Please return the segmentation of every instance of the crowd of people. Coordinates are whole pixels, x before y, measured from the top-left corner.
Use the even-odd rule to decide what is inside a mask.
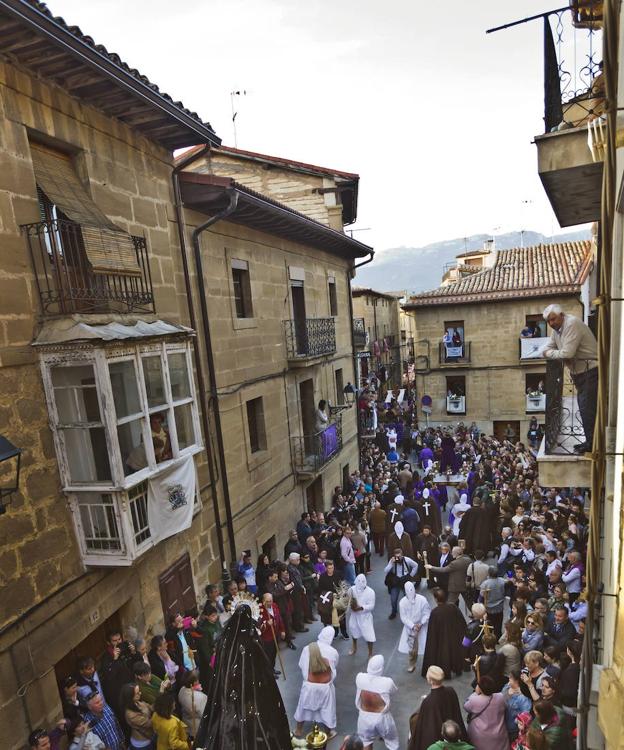
[[[400,747],[391,707],[397,685],[384,674],[384,656],[374,655],[376,594],[366,581],[376,557],[382,558],[390,619],[401,618],[398,652],[406,655],[405,668],[413,673],[422,655],[421,672],[432,690],[410,720],[410,750],[427,750],[437,747],[485,750],[534,750],[571,748],[574,731],[585,613],[583,562],[587,536],[586,498],[580,489],[540,488],[534,452],[524,445],[483,436],[474,424],[451,431],[431,428],[421,431],[389,406],[386,420],[362,450],[360,470],[351,475],[348,487],[335,487],[328,512],[303,513],[291,531],[279,561],[262,554],[254,564],[249,549],[241,554],[235,578],[225,587],[208,585],[205,605],[197,617],[172,614],[166,632],[146,642],[134,633],[109,632],[103,659],[82,658],[61,686],[65,718],[54,731],[31,734],[30,748],[43,750],[67,735],[71,750],[187,750],[203,713],[220,633],[237,601],[254,598],[259,602],[258,636],[276,677],[280,674],[276,660],[282,648],[301,649],[299,662],[303,683],[294,719],[294,737],[302,737],[307,722],[320,722],[332,738],[337,730],[335,682],[339,661],[334,639],[350,640],[352,655],[364,640],[369,656],[367,668],[356,679],[357,733],[345,740],[345,748],[369,747],[379,737],[390,750]],[[450,679],[471,671],[473,692],[462,708]],[[296,640],[319,617],[323,626],[317,639],[300,648]]]

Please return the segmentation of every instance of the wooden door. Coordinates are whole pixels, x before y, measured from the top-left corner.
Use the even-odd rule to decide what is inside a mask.
[[[303,282],[291,282],[291,288],[293,315],[294,322],[297,354],[304,355],[309,353],[308,337],[306,319],[305,295]]]
[[[170,616],[179,612],[185,615],[196,616],[198,612],[190,559],[188,552],[178,560],[167,570],[159,576],[159,585],[164,618],[166,627],[168,626]]]

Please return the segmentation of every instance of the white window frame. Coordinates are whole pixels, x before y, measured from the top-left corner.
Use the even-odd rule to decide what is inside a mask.
[[[188,456],[196,455],[203,450],[190,341],[162,341],[109,348],[89,348],[45,352],[41,354],[40,364],[61,479],[68,499],[84,564],[98,566],[129,565],[146,550],[155,545],[150,535],[138,541],[136,537],[141,531],[134,528],[132,513],[132,490]],[[93,366],[96,391],[109,459],[112,480],[105,482],[73,483],[70,475],[63,429],[59,427],[59,418],[52,378],[52,369],[60,367],[74,367],[86,365]],[[121,361],[133,361],[143,421],[143,438],[149,466],[125,477],[117,430],[118,425],[135,420],[139,413],[117,419],[110,376],[109,365]],[[88,548],[81,516],[81,499],[88,493],[111,496],[121,549],[97,550]],[[149,427],[149,414],[166,410],[173,458],[156,463]],[[148,407],[143,370],[143,357],[158,356],[161,363],[165,401],[164,406]],[[184,354],[190,395],[174,400],[171,388],[168,357],[172,354]],[[193,442],[183,450],[179,449],[175,419],[175,407],[191,404],[191,424]],[[201,510],[199,483],[196,479],[194,516]]]

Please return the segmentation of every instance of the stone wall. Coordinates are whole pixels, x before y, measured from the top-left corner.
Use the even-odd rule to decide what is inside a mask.
[[[431,424],[466,422],[474,421],[485,431],[491,434],[494,422],[520,421],[520,438],[524,440],[532,414],[526,412],[526,374],[545,374],[547,364],[541,359],[530,362],[520,362],[519,339],[527,315],[539,315],[547,304],[560,303],[564,310],[582,318],[582,310],[578,297],[568,295],[549,298],[512,299],[489,304],[466,304],[451,306],[424,306],[415,309],[417,387],[419,395],[426,394],[433,398],[432,413],[429,418]],[[439,348],[445,329],[445,322],[464,321],[465,342],[470,344],[470,363],[462,364],[440,364]],[[447,415],[446,410],[447,378],[464,377],[466,388],[466,415]],[[544,421],[543,412],[534,414],[542,425]]]
[[[342,232],[342,208],[336,201],[336,195],[332,192],[323,193],[318,191],[324,188],[335,188],[336,182],[330,177],[324,177],[255,160],[243,156],[221,152],[217,149],[213,149],[208,158],[200,160],[188,168],[193,171],[208,173],[230,178],[261,194],[270,196],[274,199],[305,215],[337,230]]]

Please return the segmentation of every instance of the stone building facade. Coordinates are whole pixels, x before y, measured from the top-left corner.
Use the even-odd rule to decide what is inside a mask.
[[[451,424],[476,422],[482,431],[502,437],[510,427],[517,439],[525,440],[529,422],[535,416],[543,426],[546,402],[544,387],[546,368],[545,359],[531,357],[531,349],[544,343],[548,334],[541,312],[548,304],[556,303],[572,315],[583,318],[592,253],[591,243],[587,241],[498,251],[491,266],[434,290],[412,296],[403,307],[415,315],[416,335],[415,355],[417,393],[432,397],[432,412],[428,418],[431,424]],[[541,338],[521,341],[520,333],[530,323],[540,326]]]
[[[381,292],[373,289],[353,286],[351,291],[353,303],[353,313],[354,321],[362,321],[361,325],[365,333],[364,345],[359,353],[360,379],[365,378],[370,371],[379,371],[383,366],[387,377],[387,387],[399,388],[402,381],[402,363],[405,347],[401,347],[402,341],[401,331],[405,330],[402,323],[400,301],[396,294]]]
[[[299,382],[313,380],[300,391],[336,403],[336,369],[342,369],[345,384],[353,375],[348,286],[353,260],[369,251],[336,230],[275,203],[262,226],[223,222],[200,238],[206,272],[199,286],[192,259],[192,228],[207,217],[192,206],[184,210],[175,191],[173,150],[201,142],[216,147],[220,141],[209,126],[39,3],[15,0],[0,11],[3,33],[0,58],[0,433],[22,450],[19,492],[8,499],[0,521],[0,672],[0,723],[6,750],[20,749],[32,728],[52,725],[61,714],[57,680],[74,670],[77,656],[101,654],[107,629],[132,626],[147,637],[162,630],[165,617],[175,610],[193,611],[201,591],[247,546],[259,552],[267,539],[279,551],[294,517],[312,496],[321,507],[330,488],[342,482],[342,470],[357,466],[355,417],[343,414],[341,450],[324,447],[324,464],[295,463],[292,439],[302,434]],[[280,303],[292,278],[303,274],[309,313],[334,320],[335,351],[312,357],[286,357],[285,319],[291,318]],[[248,265],[256,324],[231,318],[240,296],[232,287],[230,257]],[[151,512],[154,497],[162,508],[187,513],[176,534],[168,517],[158,528]],[[208,347],[205,328],[196,311],[200,286],[208,291],[213,343]],[[271,234],[277,213],[288,227],[305,225],[305,233]],[[222,431],[216,430],[211,398],[216,389],[222,417]],[[249,432],[250,419],[264,416],[264,434]],[[227,471],[222,473],[217,454],[220,442],[225,445]],[[209,377],[208,356],[218,362],[214,381]],[[247,407],[261,397],[265,410]],[[328,296],[330,279],[335,283],[335,299]]]

